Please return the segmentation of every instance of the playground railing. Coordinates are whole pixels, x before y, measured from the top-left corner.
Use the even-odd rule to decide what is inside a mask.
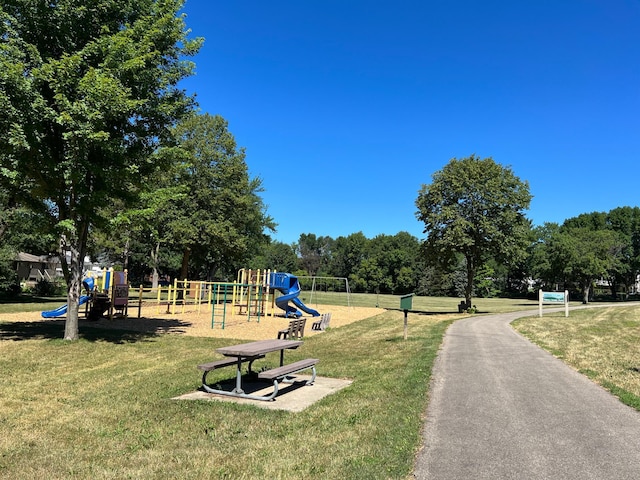
[[[177,314],[206,312],[211,314],[212,328],[216,325],[224,326],[228,315],[241,316],[246,316],[247,321],[255,320],[259,322],[261,317],[275,314],[275,299],[272,291],[262,285],[248,284],[243,284],[235,282],[214,282],[183,280],[175,280],[172,284],[151,288],[139,287],[137,295],[139,307],[147,302],[156,304],[156,313]],[[131,297],[137,297],[132,291]]]

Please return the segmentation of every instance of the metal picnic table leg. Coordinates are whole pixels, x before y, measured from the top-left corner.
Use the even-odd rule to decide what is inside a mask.
[[[236,393],[240,394],[244,394],[241,383],[242,383],[242,361],[241,357],[238,357],[237,365],[236,380],[236,386],[233,392]]]

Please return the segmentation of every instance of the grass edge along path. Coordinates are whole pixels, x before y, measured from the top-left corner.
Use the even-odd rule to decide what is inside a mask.
[[[48,330],[25,338],[0,341],[0,467],[0,478],[145,478],[163,479],[186,478],[299,478],[346,479],[409,478],[420,443],[432,367],[446,329],[456,315],[411,315],[408,341],[403,341],[402,312],[392,311],[308,338],[300,350],[291,352],[290,361],[306,357],[319,357],[318,375],[353,379],[352,386],[325,398],[304,411],[295,414],[224,402],[175,401],[170,398],[197,389],[201,377],[195,365],[212,359],[214,348],[231,343],[227,340],[171,335],[150,335],[85,328],[81,341],[69,343],[60,340],[60,332]],[[220,379],[229,377],[229,372],[220,371]]]
[[[635,304],[572,310],[568,318],[564,318],[564,313],[547,314],[542,317],[524,317],[512,322],[512,327],[518,332],[540,347],[544,349],[619,398],[621,402],[640,411],[640,326],[640,306]]]

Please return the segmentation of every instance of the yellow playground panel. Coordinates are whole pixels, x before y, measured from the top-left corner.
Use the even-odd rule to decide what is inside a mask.
[[[173,285],[157,288],[157,313],[161,313],[162,307],[166,307],[166,313],[174,314],[191,312],[195,311],[200,314],[203,310],[212,314],[212,329],[217,322],[223,329],[228,315],[245,316],[248,322],[254,319],[259,322],[261,317],[274,315],[275,305],[275,298],[273,290],[268,285],[270,270],[251,270],[241,269],[238,273],[238,280],[234,282],[212,282],[175,279]]]

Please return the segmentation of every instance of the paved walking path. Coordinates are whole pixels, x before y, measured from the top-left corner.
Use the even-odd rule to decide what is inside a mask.
[[[480,479],[546,479],[607,480],[640,479],[640,413],[624,405],[616,398],[552,356],[515,333],[508,323],[519,317],[536,315],[537,311],[487,316],[476,316],[454,323],[448,330],[433,373],[431,396],[425,427],[424,447],[418,458],[414,474],[417,479],[449,480]]]

